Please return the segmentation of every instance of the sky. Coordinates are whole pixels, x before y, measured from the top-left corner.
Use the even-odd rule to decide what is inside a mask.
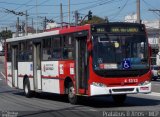
[[[64,22],[68,22],[68,2],[69,0],[0,0],[0,30],[4,30],[6,26],[8,30],[9,29],[14,29],[16,24],[17,17],[19,17],[20,21],[20,23],[25,20],[25,16],[19,16],[12,13],[14,12],[8,12],[11,11],[15,11],[16,13],[20,12],[24,12],[27,10],[29,16],[28,17],[28,21],[29,25],[31,25],[33,20],[33,22],[34,26],[38,21],[39,26],[43,27],[42,26],[45,15],[49,20],[51,19],[57,22],[58,23],[60,23],[60,3],[62,3],[63,8],[63,14]],[[88,14],[88,11],[91,10],[93,14],[103,18],[108,16],[109,21],[113,22],[118,21],[124,21],[124,16],[136,13],[136,0],[70,0],[70,23],[75,21],[74,12],[76,9],[79,13],[81,18]],[[160,12],[152,12],[148,10],[151,9],[159,9],[160,11],[160,0],[140,0],[141,6],[141,19],[144,20],[159,20],[160,18]]]

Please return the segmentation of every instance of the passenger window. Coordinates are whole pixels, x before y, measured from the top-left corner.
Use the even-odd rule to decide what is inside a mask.
[[[73,52],[74,44],[74,40],[72,36],[68,35],[67,35],[63,37],[63,59],[73,59]]]
[[[61,37],[57,36],[58,37],[53,37],[52,42],[52,59],[55,60],[63,58],[62,57],[62,51],[61,44],[62,46]]]
[[[19,43],[19,53],[18,54],[19,58],[18,56],[19,60],[20,61],[32,61],[33,60],[32,51],[32,41],[28,40],[30,41],[26,40],[28,41],[23,41]]]
[[[51,60],[51,37],[49,38],[43,39],[43,43],[42,41],[43,45],[43,49],[42,47],[43,52],[42,50],[43,54],[43,60]]]

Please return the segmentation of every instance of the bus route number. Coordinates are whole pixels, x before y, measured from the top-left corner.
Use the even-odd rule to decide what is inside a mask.
[[[137,83],[138,81],[138,79],[125,79],[125,83]]]

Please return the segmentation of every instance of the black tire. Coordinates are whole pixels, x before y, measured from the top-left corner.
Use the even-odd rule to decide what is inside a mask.
[[[68,88],[68,99],[71,104],[77,104],[78,102],[78,96],[76,95],[74,87],[72,83],[69,83]]]
[[[113,99],[116,104],[121,105],[125,102],[127,95],[125,94],[121,94],[123,95],[112,95]]]
[[[154,77],[154,81],[158,80],[157,79],[157,77]]]
[[[24,86],[23,90],[24,88],[24,93],[27,98],[33,97],[32,96],[32,91],[30,89],[30,84],[28,79],[27,77],[24,81],[24,85],[22,86]]]

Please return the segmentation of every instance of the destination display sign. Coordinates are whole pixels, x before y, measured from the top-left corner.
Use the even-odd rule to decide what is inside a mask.
[[[108,25],[104,25],[98,26],[98,25],[91,28],[92,32],[99,33],[106,33],[104,32],[109,33],[133,33],[144,32],[144,27],[135,25],[136,26],[132,25],[133,26],[127,25],[129,26],[125,25],[124,26],[122,25],[113,25],[115,26]]]
[[[124,33],[134,33],[139,32],[139,28],[135,27],[112,27],[110,30],[110,32],[116,32],[119,33],[117,32]]]

